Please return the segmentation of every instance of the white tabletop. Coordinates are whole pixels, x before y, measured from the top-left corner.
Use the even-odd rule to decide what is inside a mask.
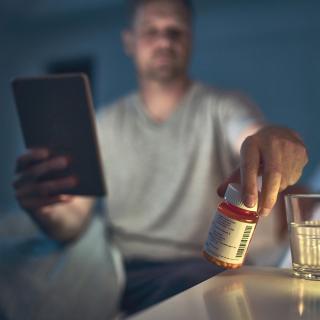
[[[315,319],[320,320],[320,281],[315,281],[298,279],[292,276],[290,269],[244,267],[240,269],[231,271],[226,271],[153,307],[130,318],[130,320],[157,320],[180,319],[186,320],[190,319],[201,320],[267,320],[306,319],[311,320]]]

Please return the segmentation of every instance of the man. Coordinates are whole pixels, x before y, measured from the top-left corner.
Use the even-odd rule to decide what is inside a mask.
[[[141,0],[132,2],[132,17],[130,26],[123,34],[126,51],[135,64],[139,82],[139,91],[122,99],[109,108],[103,109],[98,116],[99,131],[108,191],[108,213],[113,242],[123,255],[127,281],[121,308],[128,313],[137,311],[201,281],[221,271],[201,258],[201,250],[216,206],[220,200],[216,194],[216,188],[222,196],[229,181],[241,181],[243,201],[251,208],[256,202],[258,195],[257,176],[262,175],[262,188],[258,214],[267,215],[274,205],[279,192],[298,180],[307,161],[306,149],[296,133],[288,129],[263,125],[261,118],[253,107],[239,95],[208,88],[199,83],[191,81],[188,75],[188,66],[191,49],[192,9],[188,0]],[[68,166],[68,157],[53,157],[47,149],[34,149],[21,156],[17,162],[16,196],[20,204],[49,235],[61,241],[75,240],[88,223],[94,199],[85,197],[63,195],[65,190],[76,185],[76,176],[41,182],[38,178],[50,172],[62,170]],[[231,175],[231,170],[237,163],[238,167]]]

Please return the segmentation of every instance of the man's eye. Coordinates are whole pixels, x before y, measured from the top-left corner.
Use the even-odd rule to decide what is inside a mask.
[[[142,33],[143,36],[147,38],[154,38],[156,37],[158,33],[157,30],[151,29],[147,30],[144,30]]]
[[[146,39],[149,40],[154,40],[161,36],[173,41],[179,40],[183,35],[184,33],[184,31],[177,28],[168,28],[162,31],[155,29],[146,29],[141,31],[141,36]]]
[[[183,32],[181,30],[175,29],[168,29],[166,33],[168,38],[172,40],[179,40],[177,39],[181,38]]]

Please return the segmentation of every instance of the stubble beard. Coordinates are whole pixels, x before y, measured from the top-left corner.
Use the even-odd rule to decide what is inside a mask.
[[[181,78],[185,76],[187,66],[181,61],[179,61],[178,57],[172,54],[171,59],[173,60],[165,64],[157,65],[156,57],[152,57],[156,60],[152,59],[149,64],[146,68],[144,73],[147,80],[164,84],[170,83]]]
[[[150,68],[146,71],[145,78],[151,81],[156,82],[163,84],[167,84],[172,82],[178,79],[183,77],[185,72],[182,68],[175,66],[162,66],[160,67],[156,67]]]

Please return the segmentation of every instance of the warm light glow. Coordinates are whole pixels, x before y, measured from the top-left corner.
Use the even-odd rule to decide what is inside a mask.
[[[300,318],[303,315],[305,307],[304,304],[304,284],[301,282],[300,281],[299,288],[299,298],[298,307],[298,311]]]
[[[298,305],[298,312],[300,317],[303,315],[304,311],[304,302],[302,301],[300,301]]]

